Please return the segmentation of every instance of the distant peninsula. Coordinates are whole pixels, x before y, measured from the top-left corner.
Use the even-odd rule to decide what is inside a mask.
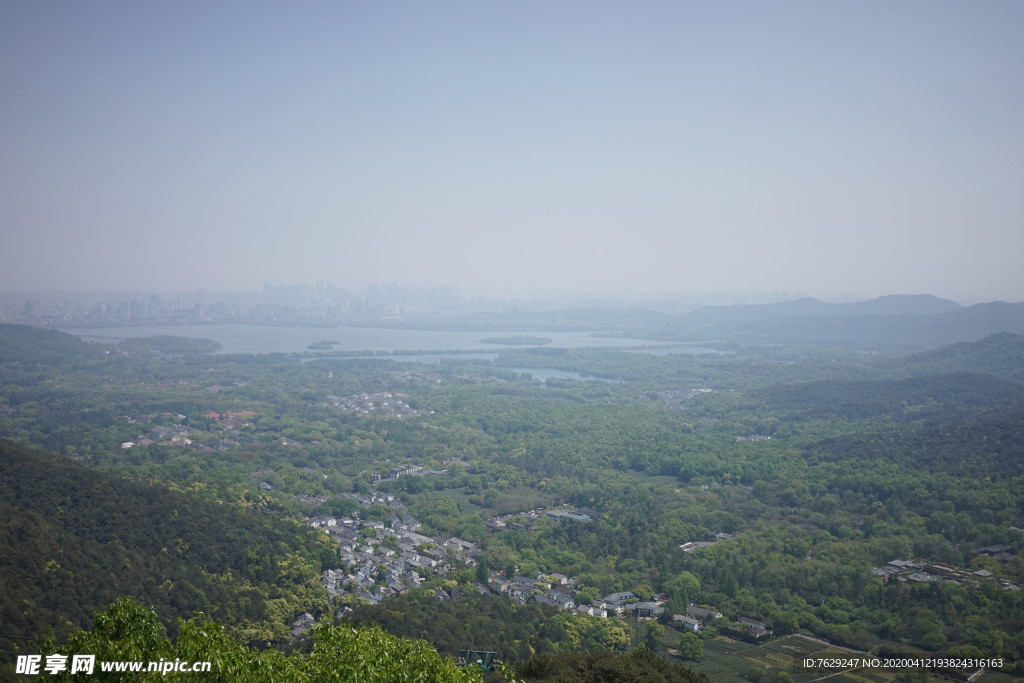
[[[513,335],[502,337],[491,337],[480,340],[480,343],[511,345],[528,345],[533,346],[549,344],[554,341],[550,338],[540,337],[525,335]]]

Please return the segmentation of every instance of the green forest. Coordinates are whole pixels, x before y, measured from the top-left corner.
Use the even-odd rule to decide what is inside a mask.
[[[414,643],[442,671],[464,648],[498,652],[508,675],[523,680],[812,680],[829,672],[801,670],[798,643],[883,655],[994,661],[982,681],[1024,674],[1024,336],[1005,333],[908,354],[898,342],[867,352],[848,346],[740,339],[721,344],[716,355],[662,355],[611,349],[516,348],[497,350],[497,358],[419,363],[385,358],[218,354],[215,342],[160,337],[116,345],[91,344],[60,332],[3,324],[0,328],[0,527],[8,553],[0,559],[0,644],[4,666],[45,643],[81,648],[101,636],[100,610],[150,624],[152,652],[173,653],[204,629],[242,666],[320,680],[317,667],[350,650],[340,633],[364,633],[384,651]],[[421,572],[422,584],[387,593],[387,566],[362,578],[344,546],[358,544],[401,551],[391,531],[401,522],[425,539],[417,553],[454,536],[472,548],[472,558],[450,550],[444,572]],[[575,608],[512,597],[516,576],[564,590]],[[325,516],[352,521],[354,542],[311,527],[310,521]],[[602,379],[537,381],[522,368],[556,369]],[[330,592],[325,577],[335,572],[364,581],[358,590]],[[914,673],[967,677],[982,666]],[[318,626],[299,636],[293,622],[308,613]],[[909,680],[910,672],[893,669],[872,680]],[[692,607],[701,615],[699,632],[682,619]],[[620,616],[583,614],[579,608],[626,611]]]

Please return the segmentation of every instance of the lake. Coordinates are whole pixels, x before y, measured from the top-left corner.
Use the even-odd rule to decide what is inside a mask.
[[[494,334],[489,332],[473,331],[446,331],[338,326],[334,327],[295,327],[242,324],[166,325],[77,328],[62,330],[87,341],[114,343],[126,338],[164,335],[215,340],[222,345],[221,353],[299,353],[307,351],[310,344],[326,340],[339,341],[331,350],[337,352],[367,351],[384,352],[483,350],[492,351],[502,348],[524,348],[516,345],[486,344],[480,341]],[[543,346],[558,348],[599,348],[634,347],[645,345],[660,347],[669,346],[636,339],[592,336],[589,332],[544,332],[543,336],[552,339],[552,343]],[[718,353],[713,350],[696,347],[680,347],[680,353]],[[409,355],[408,360],[422,360]]]
[[[443,331],[341,326],[333,327],[300,327],[241,324],[188,324],[81,328],[63,330],[88,341],[112,344],[126,338],[158,336],[164,335],[215,340],[223,346],[219,354],[298,353],[306,352],[310,344],[326,340],[340,342],[330,350],[337,352],[367,351],[385,354],[376,357],[398,361],[436,363],[445,360],[473,359],[488,362],[495,358],[500,348],[524,348],[518,345],[485,344],[480,341],[494,334],[480,331]],[[551,339],[552,343],[543,346],[558,348],[618,348],[625,351],[665,354],[720,354],[718,350],[691,344],[655,343],[645,340],[592,335],[587,332],[544,332],[543,336]],[[601,379],[572,372],[547,368],[514,368],[519,372],[530,372],[534,378],[543,382],[550,378],[586,380]],[[303,359],[332,358],[330,352],[322,352]],[[456,353],[476,350],[480,353]]]

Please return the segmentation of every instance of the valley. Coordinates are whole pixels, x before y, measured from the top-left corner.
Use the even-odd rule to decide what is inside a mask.
[[[309,358],[306,353],[233,354],[206,343],[88,343],[64,333],[16,325],[0,326],[0,434],[4,443],[5,535],[18,554],[4,566],[4,621],[8,636],[61,638],[90,625],[89,614],[126,595],[153,606],[167,628],[199,609],[247,646],[301,649],[316,625],[342,619],[428,642],[446,657],[468,647],[491,651],[526,672],[542,656],[631,651],[640,643],[662,658],[720,680],[812,680],[815,668],[766,653],[810,650],[808,642],[872,655],[1005,662],[1002,667],[964,665],[957,676],[994,668],[1019,675],[1024,633],[1022,498],[1024,487],[1024,336],[1007,332],[908,353],[900,342],[868,354],[812,336],[805,344],[752,344],[743,338],[766,323],[760,320],[741,334],[718,341],[719,354],[647,354],[626,349],[545,347],[495,349],[497,355],[422,362],[391,357]],[[523,368],[546,368],[612,382],[558,377],[537,381]],[[22,651],[25,641],[1,640],[7,657]],[[883,679],[908,675],[895,669],[877,672]],[[83,498],[71,481],[96,492]]]

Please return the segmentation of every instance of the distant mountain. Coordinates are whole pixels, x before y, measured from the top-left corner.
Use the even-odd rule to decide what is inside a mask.
[[[726,322],[714,325],[712,334],[717,338],[756,344],[810,344],[868,350],[921,350],[961,342],[971,342],[999,332],[1024,333],[1024,304],[995,302],[933,313],[895,313],[852,315],[811,315],[799,317],[778,317]],[[687,330],[675,332],[678,339],[707,339],[709,330],[692,327]],[[890,306],[894,302],[884,302],[883,307]],[[869,310],[862,307],[853,310]]]
[[[1000,301],[978,304],[959,310],[936,315],[920,321],[920,331],[935,335],[936,339],[946,339],[945,343],[952,343],[962,341],[974,341],[990,335],[1005,332],[1024,334],[1024,303],[1009,303]]]
[[[576,307],[541,311],[533,310],[515,310],[499,312],[477,312],[464,315],[446,324],[432,323],[425,327],[497,331],[548,331],[555,330],[578,331],[628,331],[660,326],[677,320],[676,315],[647,309],[600,307]]]
[[[849,317],[879,315],[924,315],[949,312],[961,309],[961,304],[929,295],[889,295],[866,301],[849,303],[827,303],[811,297],[768,304],[727,306],[707,306],[681,317],[684,324],[712,324],[813,316]]]
[[[767,408],[797,420],[805,418],[840,418],[844,420],[866,419],[883,416],[901,420],[942,417],[978,410],[1024,406],[1024,386],[986,374],[952,373],[895,380],[863,381],[847,381],[833,380],[767,387],[750,392],[750,396]]]
[[[721,305],[704,306],[681,317],[683,324],[710,325],[728,322],[737,322],[824,314],[835,306],[810,297],[767,304]]]
[[[953,301],[936,297],[931,295],[888,295],[866,301],[841,304],[836,304],[836,313],[840,315],[858,316],[869,315],[928,315],[961,310],[963,306]]]
[[[728,306],[707,306],[681,316],[652,310],[613,308],[572,308],[543,311],[526,310],[497,313],[475,313],[447,323],[449,327],[465,329],[526,331],[554,330],[605,331],[663,341],[705,341],[710,339],[756,345],[783,344],[833,346],[860,350],[889,351],[915,351],[961,342],[972,342],[999,332],[1024,333],[1024,304],[996,302],[965,307],[953,301],[929,295],[891,295],[854,303],[827,303],[811,297],[769,304]]]
[[[892,364],[910,373],[918,375],[958,371],[965,372],[985,373],[1024,384],[1024,335],[1006,332],[1002,332],[984,338],[975,342],[963,342],[911,355]]]

